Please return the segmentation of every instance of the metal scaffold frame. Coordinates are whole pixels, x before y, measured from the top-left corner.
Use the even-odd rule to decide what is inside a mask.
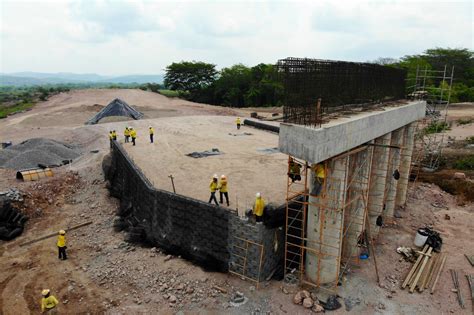
[[[425,100],[427,103],[426,115],[424,119],[420,120],[417,125],[416,136],[416,142],[417,154],[414,156],[412,165],[417,172],[421,169],[435,170],[439,167],[445,136],[445,132],[427,132],[427,127],[443,126],[447,124],[447,115],[451,97],[451,90],[454,77],[454,66],[450,69],[445,65],[444,70],[432,70],[427,68],[421,69],[417,66],[415,82],[412,88],[414,92],[408,96],[414,99]],[[427,86],[433,84],[434,86]]]
[[[310,191],[310,181],[314,178],[309,174],[313,171],[308,163],[289,156],[288,163],[288,175],[292,172],[291,165],[295,163],[301,164],[300,181],[293,181],[288,177],[287,186],[286,230],[285,251],[285,280],[289,282],[297,282],[333,292],[350,264],[359,262],[359,254],[362,244],[358,241],[365,233],[368,215],[367,201],[371,175],[373,146],[364,145],[323,162],[326,177],[322,186],[321,192],[317,195],[313,195]],[[334,276],[330,276],[331,280],[321,283],[321,264],[328,259],[334,264]],[[314,207],[312,214],[318,218],[312,222],[317,222],[316,226],[310,226],[308,222],[308,207]],[[316,274],[311,273],[308,262],[310,256],[316,257]],[[308,229],[313,229],[319,233],[318,242],[310,238],[307,233]],[[338,219],[342,220],[339,226],[327,223]]]

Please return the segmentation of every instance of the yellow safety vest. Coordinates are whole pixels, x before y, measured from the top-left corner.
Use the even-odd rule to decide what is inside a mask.
[[[154,134],[154,129],[153,128],[149,128],[149,134],[152,135]]]
[[[254,205],[253,213],[257,216],[261,216],[263,215],[263,211],[265,206],[265,202],[264,202],[263,198],[257,198]]]
[[[130,134],[130,132],[128,128],[126,130],[125,128],[124,135],[125,136],[129,136]]]
[[[65,235],[60,235],[58,236],[57,245],[59,247],[65,247],[66,245],[66,240]]]
[[[45,309],[51,309],[53,308],[59,303],[57,299],[53,296],[50,296],[46,298],[42,298],[41,303],[41,308],[44,313]]]
[[[211,181],[210,185],[209,186],[211,192],[215,192],[216,191],[218,186],[216,185],[218,185],[217,182]]]
[[[315,176],[321,178],[325,178],[325,170],[324,165],[323,165],[319,163],[317,164],[312,166],[311,168],[314,172]]]
[[[137,134],[135,130],[132,130],[131,132],[130,130],[130,134],[132,138],[136,138],[137,136]]]
[[[220,192],[228,192],[227,183],[227,181],[225,180],[221,180],[219,186]]]

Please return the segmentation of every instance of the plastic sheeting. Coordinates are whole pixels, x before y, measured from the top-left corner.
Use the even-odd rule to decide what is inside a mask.
[[[88,121],[87,120],[86,124],[96,124],[102,119],[106,117],[113,116],[121,116],[130,117],[136,120],[143,118],[144,114],[134,109],[124,101],[117,98],[111,102],[103,109]]]

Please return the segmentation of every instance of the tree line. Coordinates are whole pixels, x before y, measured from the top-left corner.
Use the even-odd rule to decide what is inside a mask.
[[[183,61],[170,64],[165,71],[164,84],[166,88],[177,92],[179,96],[193,101],[211,104],[236,107],[258,107],[283,105],[284,88],[278,77],[276,65],[262,63],[252,67],[239,64],[224,68],[218,71],[216,65],[199,61]],[[415,81],[417,65],[420,69],[442,70],[446,64],[448,69],[455,68],[451,99],[452,102],[474,101],[474,53],[467,49],[434,48],[430,49],[419,55],[408,55],[399,59],[387,58],[380,58],[372,62],[378,64],[400,68],[407,70],[407,94],[411,93]],[[431,80],[427,83],[428,87],[438,87],[443,82]]]

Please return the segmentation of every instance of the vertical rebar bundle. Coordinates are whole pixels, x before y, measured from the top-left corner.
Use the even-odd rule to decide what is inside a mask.
[[[320,97],[322,113],[337,107],[348,108],[354,105],[372,104],[392,100],[405,99],[405,85],[406,71],[400,69],[368,63],[360,63],[300,58],[287,58],[278,61],[277,68],[285,90],[284,103],[284,116],[286,122],[315,126],[321,122],[321,114],[318,110],[317,102]]]

